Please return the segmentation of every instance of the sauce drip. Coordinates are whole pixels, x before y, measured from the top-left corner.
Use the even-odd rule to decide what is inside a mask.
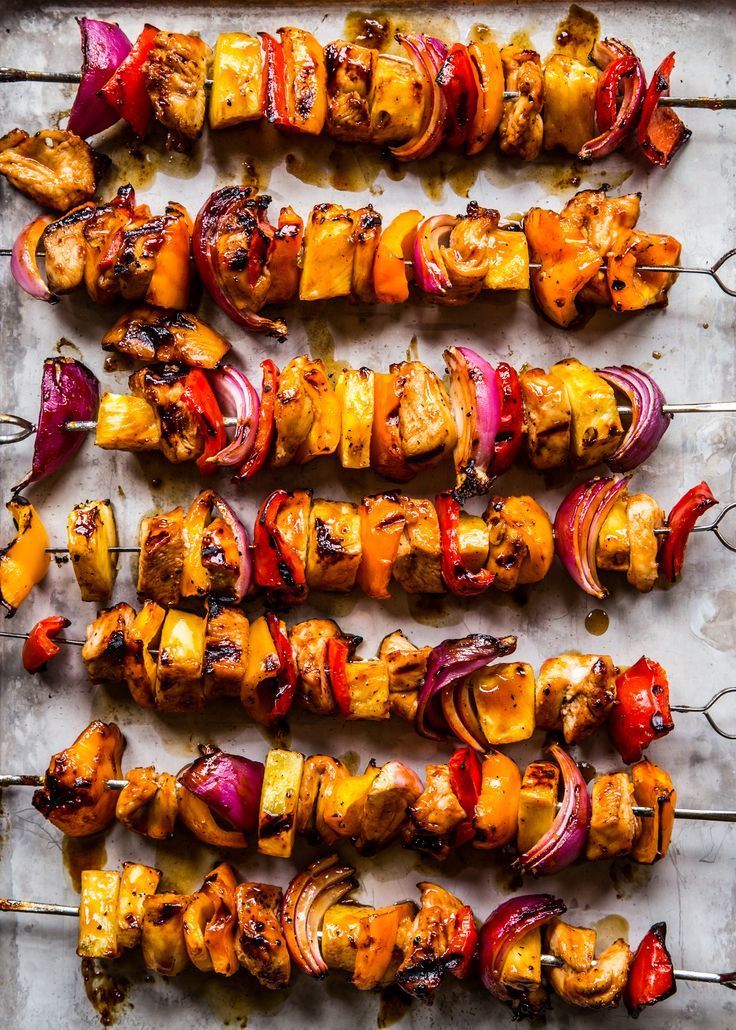
[[[600,608],[596,608],[587,613],[585,620],[585,627],[588,632],[595,636],[600,636],[606,633],[609,627],[609,617],[606,611]]]
[[[63,836],[62,852],[64,864],[76,892],[81,893],[81,873],[86,870],[99,870],[105,867],[107,856],[104,838],[101,834],[92,837],[76,838]]]
[[[573,3],[570,7],[567,16],[558,24],[555,34],[555,52],[570,57],[587,64],[591,50],[599,35],[600,27],[599,21],[595,14]]]
[[[411,1006],[411,998],[396,985],[392,983],[381,991],[376,1023],[378,1030],[383,1030],[401,1021]]]
[[[96,1012],[103,1027],[109,1027],[113,1025],[120,1014],[120,1010],[126,1003],[127,994],[130,984],[127,979],[120,977],[111,977],[100,961],[85,957],[81,962],[81,971],[86,995]]]

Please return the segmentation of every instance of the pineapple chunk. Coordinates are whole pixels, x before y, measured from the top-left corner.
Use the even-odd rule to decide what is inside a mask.
[[[592,369],[573,358],[568,358],[553,365],[550,372],[563,380],[571,410],[571,461],[575,468],[590,468],[604,461],[616,451],[624,435],[613,388]]]
[[[372,143],[381,144],[402,142],[412,138],[419,133],[424,121],[425,107],[428,102],[428,93],[411,62],[391,55],[379,54],[376,60],[369,106],[370,112],[370,135]]]
[[[120,880],[117,931],[117,938],[120,945],[127,948],[136,946],[140,942],[144,903],[147,896],[155,894],[162,874],[158,869],[137,863],[125,862]]]
[[[387,664],[381,659],[350,661],[345,665],[350,698],[350,708],[347,718],[378,720],[389,718],[390,713],[389,702],[389,685]]]
[[[202,685],[206,620],[195,614],[179,610],[170,610],[167,614],[162,628],[157,672],[156,693],[156,704],[159,709],[168,711],[199,710],[203,703],[203,690]]]
[[[348,502],[338,502],[318,499],[313,502],[310,514],[310,525],[306,572],[307,582],[312,589],[336,592],[349,592],[354,586],[361,558],[361,536],[360,513],[357,506]]]
[[[312,209],[304,234],[302,261],[302,271],[298,295],[302,301],[322,300],[349,295],[351,291],[354,256],[356,243],[353,236],[354,222],[353,212],[339,205],[325,203],[317,205]]]
[[[470,570],[475,572],[484,567],[489,555],[489,531],[487,523],[481,518],[461,511],[458,522],[458,540],[459,550],[464,563]]]
[[[523,776],[519,801],[518,828],[517,844],[519,851],[523,854],[535,845],[550,828],[555,817],[559,785],[559,769],[554,763],[543,761],[535,761],[528,766]]]
[[[77,953],[80,957],[97,958],[117,958],[121,951],[118,936],[120,874],[115,871],[101,870],[84,870],[81,874],[81,898],[79,908],[79,931]]]
[[[497,228],[487,237],[487,264],[483,287],[489,290],[528,290],[530,283],[528,244],[524,232]]]
[[[474,674],[469,680],[481,727],[490,744],[497,746],[527,740],[532,736],[535,728],[535,679],[532,667],[524,662],[494,664]]]
[[[523,935],[511,947],[504,963],[501,973],[501,981],[505,986],[526,991],[539,987],[541,983],[541,928],[536,928]]]
[[[258,837],[258,851],[269,856],[287,858],[291,856],[296,834],[296,814],[305,760],[301,753],[272,747],[266,759],[260,805]]]
[[[117,547],[118,543],[114,513],[110,501],[106,500],[79,503],[71,511],[67,520],[67,535],[68,547],[74,573],[78,583],[82,600],[104,602],[110,598],[117,573],[117,555],[110,552],[110,548]]]
[[[95,441],[96,445],[103,449],[130,451],[134,452],[159,449],[161,436],[160,423],[153,407],[146,399],[135,395],[119,395],[106,392],[101,399],[98,411]]]
[[[261,118],[265,112],[264,91],[263,58],[260,39],[244,33],[220,33],[215,49],[212,74],[213,84],[209,102],[209,116],[210,126],[213,130],[230,127],[244,122]]]
[[[370,448],[374,409],[374,372],[367,368],[343,370],[335,387],[341,413],[341,432],[338,453],[341,467],[351,469],[366,469],[370,467]]]

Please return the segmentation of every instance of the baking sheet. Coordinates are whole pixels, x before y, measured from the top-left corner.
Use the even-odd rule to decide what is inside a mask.
[[[317,201],[336,198],[355,207],[371,200],[386,218],[410,206],[431,213],[462,210],[467,195],[508,215],[539,203],[560,207],[577,187],[606,183],[643,193],[641,225],[682,238],[686,264],[706,264],[735,243],[734,114],[692,111],[687,118],[695,137],[664,175],[622,156],[582,169],[561,158],[523,166],[491,153],[475,164],[442,157],[390,178],[370,150],[279,138],[266,127],[228,132],[204,141],[194,158],[130,159],[114,130],[108,146],[117,166],[103,193],[130,177],[155,212],[171,197],[195,212],[213,187],[257,177],[275,203],[290,202],[303,214]],[[284,345],[249,337],[207,304],[203,314],[232,340],[245,370],[253,375],[265,354],[284,360],[301,352],[382,368],[410,353],[440,370],[442,347],[463,343],[516,363],[548,364],[572,352],[594,364],[629,361],[654,373],[671,402],[736,397],[735,304],[700,277],[683,277],[673,289],[670,309],[625,319],[598,315],[584,332],[572,336],[539,320],[525,298],[481,302],[457,311],[422,308],[371,309],[333,303],[286,311],[291,333]],[[685,581],[672,591],[637,596],[619,582],[604,606],[611,620],[607,635],[593,638],[583,626],[593,606],[557,569],[521,606],[498,594],[466,602],[396,598],[382,605],[350,597],[321,597],[296,616],[325,613],[366,638],[362,653],[371,657],[383,634],[400,625],[417,644],[475,631],[518,634],[518,656],[535,664],[562,650],[603,651],[628,664],[644,652],[661,660],[670,672],[673,703],[694,703],[733,681],[735,596],[733,559],[706,536],[691,543]],[[446,982],[432,1010],[415,1003],[405,1011],[375,994],[360,994],[336,977],[319,984],[300,976],[285,996],[261,991],[243,974],[228,982],[192,973],[169,983],[146,974],[137,955],[109,967],[112,976],[86,985],[92,1001],[122,1028],[221,1025],[411,1025],[415,1028],[508,1019],[504,1009],[478,988]],[[147,763],[174,772],[193,756],[200,740],[262,758],[270,743],[235,704],[213,706],[197,717],[160,716],[139,710],[120,692],[89,687],[79,654],[70,648],[45,676],[22,675],[19,642],[1,644],[0,769],[36,773],[94,717],[117,720],[127,735],[126,768]],[[539,884],[567,899],[572,918],[586,924],[611,915],[627,919],[634,944],[653,921],[666,918],[675,964],[697,970],[735,967],[733,865],[736,831],[728,825],[678,822],[668,858],[653,869],[621,861],[582,866]],[[125,4],[31,4],[7,0],[0,22],[0,64],[65,70],[79,67],[76,14],[117,19],[133,39],[146,19],[180,31],[198,30],[211,44],[223,30],[273,30],[288,20],[314,31],[322,42],[341,36],[348,7],[335,4]],[[83,357],[107,388],[124,388],[128,370],[108,370],[97,342],[118,311],[94,308],[78,295],[50,309],[20,293],[2,263],[0,409],[35,419],[42,357],[57,352]],[[5,916],[0,920],[3,1025],[97,1027],[101,1017],[86,995],[75,949],[75,921]],[[736,48],[730,3],[597,3],[603,32],[632,40],[649,71],[672,46],[679,50],[673,93],[732,93]],[[66,512],[81,498],[111,496],[124,543],[133,543],[140,515],[192,499],[198,486],[190,471],[153,457],[99,452],[89,442],[70,469],[31,490],[55,542],[63,543]],[[70,850],[31,807],[29,791],[8,791],[2,799],[0,895],[74,903],[73,869],[106,856]],[[713,416],[678,417],[657,452],[633,481],[668,505],[703,476],[724,501],[735,497],[736,418]],[[500,862],[468,849],[440,869],[395,846],[376,859],[364,860],[343,848],[360,871],[360,900],[381,903],[415,895],[416,881],[432,877],[456,891],[483,918],[512,888]],[[651,748],[652,757],[672,770],[683,806],[735,806],[734,745],[713,736],[696,716],[680,716],[676,732]],[[295,715],[290,743],[307,754],[327,750],[358,764],[400,756],[419,770],[447,751],[419,738],[406,726],[318,720]],[[491,25],[503,41],[517,31],[530,36],[544,56],[567,5],[518,3],[402,6],[397,15],[425,31],[429,23],[451,38],[462,38],[475,21]],[[251,522],[260,499],[279,482],[353,500],[382,484],[324,461],[235,489],[224,478],[219,486]],[[110,868],[126,857],[155,863],[182,889],[192,889],[219,856],[184,840],[163,847],[115,830],[103,845]],[[689,1026],[736,1027],[732,996],[720,988],[680,984],[677,995],[644,1017],[651,1030]],[[1,130],[20,125],[32,132],[53,124],[71,105],[74,86],[0,85]],[[11,625],[23,630],[51,611],[68,613],[78,636],[93,612],[80,601],[70,568],[53,568]],[[293,863],[262,860],[254,850],[236,863],[243,876],[286,883],[312,852],[300,845]],[[7,245],[36,208],[3,182],[0,244]],[[623,1026],[624,1013],[587,1014],[556,1002],[549,1027]],[[0,493],[5,500],[31,458],[31,442],[0,452]],[[529,490],[552,512],[563,492],[517,470],[502,483],[507,492]],[[603,772],[617,764],[605,742],[584,747],[581,754]],[[114,599],[136,601],[128,559],[120,572]],[[439,481],[435,471],[412,483],[415,496],[433,495]],[[530,744],[509,749],[520,763],[538,753],[541,734]],[[1,538],[12,531],[6,516]]]

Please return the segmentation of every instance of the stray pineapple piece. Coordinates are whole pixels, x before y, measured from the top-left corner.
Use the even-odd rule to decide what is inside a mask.
[[[155,409],[145,398],[133,395],[118,395],[107,392],[102,396],[98,411],[95,438],[96,445],[102,449],[121,450],[136,452],[159,449],[161,439],[161,428]]]
[[[260,805],[258,835],[258,849],[261,853],[274,857],[291,857],[296,833],[296,815],[305,760],[301,753],[279,748],[271,748],[266,759]]]
[[[117,931],[117,941],[122,947],[129,948],[136,946],[140,941],[145,897],[155,894],[162,875],[160,870],[149,866],[130,862],[124,862],[120,880]]]

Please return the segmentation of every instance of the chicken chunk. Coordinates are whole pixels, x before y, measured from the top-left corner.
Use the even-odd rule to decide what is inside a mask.
[[[115,350],[138,360],[147,362],[180,363],[195,367],[210,369],[218,367],[231,345],[209,325],[190,313],[178,311],[163,311],[157,308],[141,307],[123,315],[102,338],[102,350]]]
[[[451,453],[457,441],[457,431],[446,389],[437,375],[422,362],[412,361],[390,366],[396,377],[397,391],[400,397],[399,410],[399,429],[403,458],[415,467],[424,468],[437,464]]]
[[[353,143],[370,141],[371,129],[371,113],[369,101],[378,51],[343,41],[330,42],[324,49],[328,100],[326,127],[331,137]]]
[[[540,57],[535,51],[509,44],[501,50],[506,90],[520,92],[518,99],[504,102],[504,110],[499,130],[499,144],[502,152],[526,160],[534,160],[539,154],[543,139],[543,123],[541,113],[544,103],[544,81]]]
[[[41,241],[44,253],[46,279],[50,290],[55,294],[64,294],[69,293],[80,287],[84,280],[85,275],[87,252],[84,229],[87,222],[96,211],[95,204],[88,203],[75,208],[59,219],[51,223],[44,231]]]
[[[187,151],[202,132],[206,110],[205,83],[208,62],[212,53],[207,44],[195,36],[160,31],[156,36],[146,64],[146,89],[153,105],[156,118],[168,130],[167,145],[169,150]]]
[[[615,681],[616,671],[610,656],[564,654],[543,662],[537,681],[535,699],[537,726],[544,729],[562,731],[567,743],[576,743],[588,736],[604,722],[615,701]]]
[[[152,766],[132,769],[126,773],[127,784],[118,794],[115,813],[118,821],[128,829],[151,839],[158,840],[166,840],[173,836],[179,805],[179,789],[177,780],[173,775],[166,773],[158,774]]]
[[[193,460],[201,454],[204,444],[201,428],[191,409],[182,399],[186,371],[173,364],[159,367],[142,369],[130,376],[129,383],[132,393],[147,400],[155,409],[161,424],[161,449],[165,457],[174,464]]]
[[[556,993],[571,1005],[586,1008],[608,1008],[617,1006],[627,982],[629,970],[633,956],[626,942],[621,939],[616,940],[595,960],[590,955],[590,931],[577,927],[567,926],[563,945],[558,922],[547,940],[552,955],[564,959],[574,953],[578,956],[577,965],[584,968],[574,968],[567,964],[549,971],[550,983]],[[582,938],[578,944],[573,941],[576,934]]]
[[[239,883],[235,892],[238,927],[235,948],[239,962],[263,986],[270,989],[278,989],[286,987],[289,981],[291,968],[289,953],[282,930],[279,916],[282,898],[282,889],[269,884],[253,883]]]
[[[609,198],[604,190],[584,190],[577,193],[564,207],[560,216],[606,260],[613,247],[635,227],[640,213],[640,194],[631,194]],[[580,301],[610,307],[612,299],[606,273],[598,272],[582,290],[579,295]]]
[[[665,525],[665,513],[656,501],[647,494],[637,493],[629,496],[626,511],[629,546],[629,560],[626,580],[640,592],[648,592],[652,590],[659,576],[658,556],[659,544],[656,530]]]
[[[416,773],[399,761],[390,761],[383,766],[373,782],[366,798],[359,835],[355,843],[357,850],[364,854],[370,855],[375,853],[394,839],[406,823],[408,810],[417,801],[423,790],[423,785]]]
[[[586,859],[591,860],[610,858],[629,853],[640,828],[639,821],[633,812],[634,796],[634,789],[627,772],[603,775],[594,783],[592,794],[592,815],[586,849]]]
[[[135,612],[129,604],[122,602],[117,605],[100,613],[87,627],[85,643],[82,649],[82,658],[87,668],[88,675],[93,683],[123,683],[124,671],[123,662],[128,649],[131,628],[135,618]]]
[[[294,625],[290,630],[289,637],[298,669],[300,697],[302,704],[309,710],[318,714],[333,714],[336,710],[335,700],[325,670],[325,652],[328,639],[346,639],[353,651],[359,638],[345,637],[336,622],[328,619],[310,619]]]
[[[406,836],[410,846],[429,853],[441,853],[454,829],[467,819],[467,815],[451,786],[449,767],[445,764],[427,765],[424,788],[411,807],[409,812],[410,822]]]
[[[46,129],[31,136],[17,129],[0,139],[0,172],[12,185],[44,207],[64,212],[92,198],[102,173],[109,164],[109,159],[96,154],[83,139],[68,131]]]
[[[459,899],[435,884],[424,882],[418,885],[421,891],[421,908],[414,922],[412,933],[409,938],[410,947],[397,972],[396,980],[405,992],[415,997],[430,1000],[443,979],[447,967],[444,961],[446,951],[455,931],[456,917],[463,906]]]
[[[184,556],[184,513],[180,506],[169,512],[142,518],[140,523],[137,591],[140,597],[151,598],[164,607],[176,606],[181,597],[181,584]]]
[[[401,502],[405,517],[405,525],[399,544],[393,571],[393,576],[408,593],[443,593],[444,589],[441,573],[441,547],[438,517],[434,506],[430,500],[419,500],[401,496]]]

